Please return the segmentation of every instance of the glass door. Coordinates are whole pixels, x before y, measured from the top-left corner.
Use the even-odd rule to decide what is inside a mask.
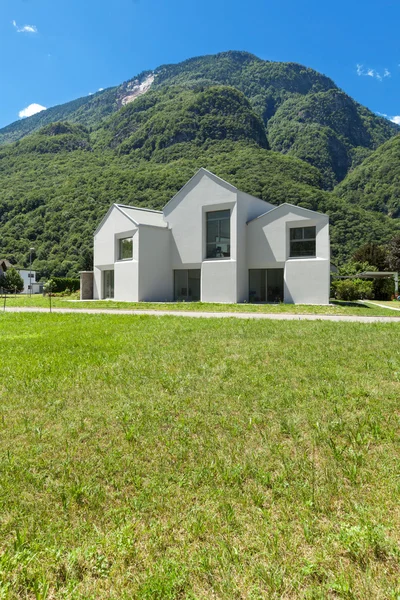
[[[114,270],[105,270],[107,271],[103,271],[103,299],[113,299],[114,297]]]
[[[199,268],[195,270],[174,270],[174,297],[175,301],[200,301],[200,279],[201,273]]]
[[[266,269],[249,269],[249,302],[266,302]]]
[[[284,301],[284,269],[267,269],[267,302],[278,303]]]

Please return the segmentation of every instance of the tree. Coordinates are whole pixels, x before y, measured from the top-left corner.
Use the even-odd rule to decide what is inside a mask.
[[[389,242],[388,247],[388,265],[390,270],[398,272],[400,271],[400,235],[397,235]]]
[[[18,272],[13,268],[11,268],[6,271],[6,273],[1,276],[0,281],[0,288],[2,288],[6,291],[10,293],[17,292],[22,292],[24,288],[24,283],[22,278]]]
[[[370,265],[377,267],[378,270],[384,270],[387,266],[387,254],[384,247],[374,243],[370,242],[363,245],[354,253],[352,257],[352,261],[356,262],[367,263]]]

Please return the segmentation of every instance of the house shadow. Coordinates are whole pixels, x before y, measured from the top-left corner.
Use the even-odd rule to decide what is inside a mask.
[[[339,307],[347,307],[363,309],[369,309],[373,308],[369,305],[361,302],[360,303],[351,301],[345,301],[331,300],[330,303],[331,305]]]

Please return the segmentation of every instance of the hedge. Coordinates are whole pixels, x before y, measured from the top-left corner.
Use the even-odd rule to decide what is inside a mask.
[[[51,279],[55,282],[55,287],[53,290],[54,293],[58,293],[63,292],[68,288],[72,293],[80,289],[80,279],[76,278],[60,277],[54,277]]]

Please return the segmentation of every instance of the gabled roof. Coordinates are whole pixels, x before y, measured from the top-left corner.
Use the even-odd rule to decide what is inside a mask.
[[[0,266],[3,270],[7,270],[8,269],[13,268],[13,266],[11,262],[7,259],[0,259]]]
[[[247,224],[249,224],[270,214],[280,209],[284,206],[289,206],[287,207],[293,208],[302,212],[302,211],[310,213],[314,215],[329,217],[324,213],[323,213],[295,205],[285,202],[281,204],[271,209],[256,217],[255,218],[248,221]]]
[[[114,203],[110,207],[93,234],[96,235],[110,215],[113,209],[117,209],[120,212],[137,227],[142,225],[156,227],[164,228],[168,227],[167,223],[163,220],[163,212],[154,210]]]
[[[163,212],[183,190],[194,182],[199,179],[204,175],[206,175],[210,178],[216,183],[220,185],[233,192],[239,191],[236,187],[206,169],[202,167],[195,173],[195,175],[187,181],[184,185],[167,203],[164,207]]]

